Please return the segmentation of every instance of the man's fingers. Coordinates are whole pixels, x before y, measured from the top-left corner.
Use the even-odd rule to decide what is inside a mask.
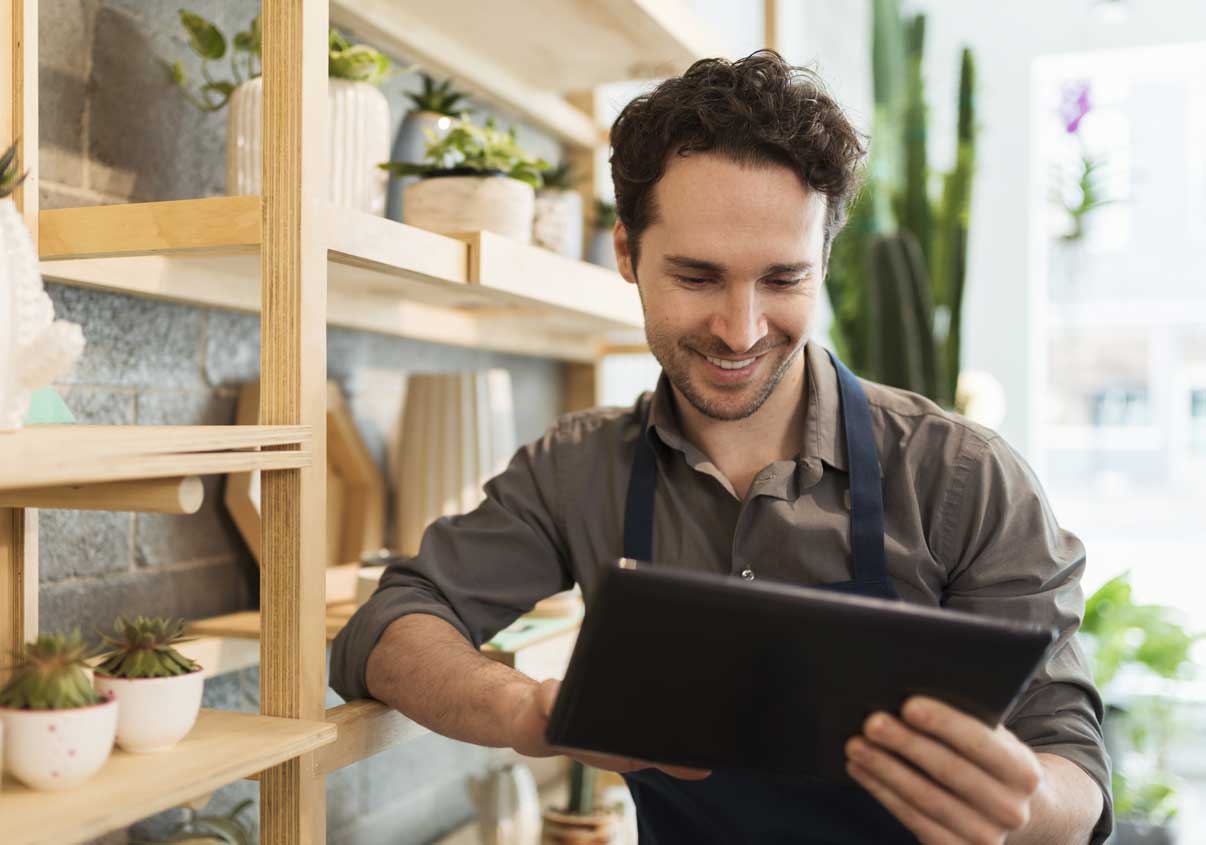
[[[1004,728],[990,728],[971,716],[934,699],[915,695],[906,702],[901,712],[908,724],[943,741],[996,778],[1026,796],[1033,795],[1041,782],[1043,771],[1035,755]]]
[[[550,717],[557,697],[560,685],[560,681],[549,679],[540,683],[537,695],[540,712],[546,719]]]
[[[898,795],[887,785],[853,761],[847,761],[847,770],[851,777],[862,786],[905,826],[927,845],[962,845],[963,840],[913,807]]]

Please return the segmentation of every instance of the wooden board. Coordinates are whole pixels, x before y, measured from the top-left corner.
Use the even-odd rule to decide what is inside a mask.
[[[89,839],[157,812],[179,805],[190,799],[334,741],[337,735],[337,726],[323,722],[294,720],[215,710],[202,710],[194,730],[172,750],[151,754],[131,754],[116,748],[103,769],[87,783],[67,793],[32,791],[12,779],[5,779],[0,796],[0,812],[6,845],[57,845]]]
[[[311,431],[306,426],[129,426],[49,425],[27,427],[16,432],[0,435],[0,489],[15,489],[232,472],[244,469],[275,469],[307,466],[311,460],[307,446]],[[296,452],[251,452],[254,448],[275,446],[301,447]]]

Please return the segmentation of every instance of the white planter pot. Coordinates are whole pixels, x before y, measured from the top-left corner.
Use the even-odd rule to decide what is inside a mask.
[[[429,523],[443,516],[464,513],[474,509],[484,498],[482,485],[505,468],[517,445],[510,377],[507,370],[411,375],[408,380],[406,402],[401,424],[395,546],[402,555],[416,555],[422,535]]]
[[[571,190],[549,190],[539,191],[536,196],[533,229],[533,243],[574,260],[581,260],[583,252],[583,205],[581,193]]]
[[[33,790],[56,790],[72,788],[88,780],[104,765],[113,747],[119,706],[117,701],[111,699],[100,704],[78,708],[54,710],[31,710],[0,708],[0,719],[4,726],[4,761],[6,770]]]
[[[419,162],[423,160],[426,148],[430,141],[429,134],[440,140],[447,134],[453,119],[442,114],[411,110],[403,119],[394,140],[390,153],[390,160],[401,162]],[[392,220],[403,222],[403,194],[406,186],[418,180],[417,176],[403,177],[390,177],[389,182],[386,216]]]
[[[425,178],[404,187],[403,222],[441,234],[456,234],[484,230],[504,235],[522,243],[530,243],[536,193],[530,185],[505,176],[464,176],[456,175]]]
[[[171,748],[192,730],[200,708],[204,682],[203,673],[199,670],[187,674],[169,677],[128,679],[95,674],[94,686],[101,695],[113,695],[120,704],[116,735],[116,741],[124,750],[137,753],[163,751]]]
[[[390,123],[388,103],[384,95],[372,84],[331,78],[329,82],[329,146],[330,168],[327,197],[333,205],[384,215],[388,174],[377,166],[389,159]],[[226,164],[227,194],[232,195],[257,195],[262,193],[262,113],[263,93],[262,78],[256,78],[240,84],[232,94],[228,104]]]

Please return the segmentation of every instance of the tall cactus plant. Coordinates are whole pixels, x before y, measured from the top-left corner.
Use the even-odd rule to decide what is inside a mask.
[[[942,193],[936,202],[929,194],[933,175],[927,160],[928,120],[922,71],[926,22],[920,14],[905,23],[900,18],[899,0],[870,0],[873,6],[873,71],[876,102],[866,185],[851,211],[847,226],[833,245],[829,271],[829,290],[835,313],[834,339],[838,350],[861,375],[921,393],[944,405],[952,406],[959,369],[961,314],[966,273],[966,244],[974,160],[974,60],[969,50],[963,50],[960,78],[957,153],[954,168],[943,176]]]

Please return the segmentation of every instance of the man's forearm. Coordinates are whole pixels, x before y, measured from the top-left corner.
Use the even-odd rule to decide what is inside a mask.
[[[1077,845],[1087,843],[1101,813],[1104,799],[1098,785],[1078,766],[1065,758],[1053,754],[1037,753],[1044,772],[1043,783],[1031,803],[1031,815],[1029,823],[1008,838],[1008,845],[1042,845],[1056,842]]]
[[[518,702],[537,683],[521,673],[484,656],[452,626],[440,618],[425,614],[411,614],[396,620],[386,629],[371,653],[366,665],[366,683],[372,696],[433,731],[458,740],[484,746],[505,747],[510,745],[510,719]]]

